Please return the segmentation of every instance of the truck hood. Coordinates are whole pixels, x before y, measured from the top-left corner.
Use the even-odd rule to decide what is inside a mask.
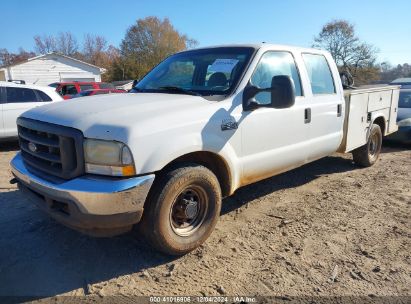
[[[123,94],[112,94],[79,98],[34,108],[22,114],[22,117],[65,126],[75,128],[81,130],[85,137],[128,141],[127,140],[130,136],[130,132],[139,129],[141,133],[144,128],[137,128],[136,125],[141,125],[148,124],[150,128],[145,128],[147,131],[153,131],[153,128],[167,128],[167,124],[170,123],[169,117],[176,117],[178,113],[190,111],[193,113],[199,113],[204,112],[200,109],[205,108],[211,104],[216,103],[197,96],[175,94],[153,93],[125,93]]]

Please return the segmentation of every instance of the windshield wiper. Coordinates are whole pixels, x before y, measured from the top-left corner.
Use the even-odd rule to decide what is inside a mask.
[[[202,96],[202,95],[196,92],[179,87],[175,86],[163,86],[158,88],[159,89],[173,92],[186,94],[189,95],[198,96]]]
[[[146,92],[144,91],[146,90],[142,89],[136,87],[133,87],[130,91],[131,93],[142,92]]]

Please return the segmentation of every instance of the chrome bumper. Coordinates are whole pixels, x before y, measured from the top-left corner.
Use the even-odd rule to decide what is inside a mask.
[[[82,176],[71,180],[54,180],[49,176],[45,179],[30,172],[24,163],[19,152],[11,161],[11,169],[13,174],[19,182],[20,188],[29,194],[32,192],[30,196],[43,209],[58,220],[69,226],[76,228],[108,228],[134,224],[140,220],[143,210],[145,201],[151,186],[155,178],[154,174],[137,177],[122,179],[89,175]],[[62,210],[59,210],[52,205],[66,204]],[[57,210],[61,212],[53,212]],[[125,219],[122,215],[126,215]]]

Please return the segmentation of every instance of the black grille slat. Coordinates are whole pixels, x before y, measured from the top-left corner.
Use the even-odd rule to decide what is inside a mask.
[[[24,118],[18,118],[17,121],[20,147],[22,157],[28,167],[60,178],[69,179],[76,177],[84,173],[83,136],[80,130],[62,126]]]
[[[62,167],[60,166],[49,166],[38,159],[29,154],[24,151],[22,151],[22,155],[25,162],[26,162],[31,166],[41,171],[54,175],[59,176],[61,172]]]
[[[27,153],[32,155],[33,157],[37,157],[50,162],[57,163],[61,163],[61,159],[60,159],[59,155],[54,154],[50,153],[40,152],[42,151],[37,152],[33,152],[28,148],[28,144],[24,142],[21,142],[20,147],[23,150]]]
[[[46,138],[38,136],[30,132],[28,132],[26,128],[21,128],[21,130],[19,130],[19,136],[24,139],[30,142],[47,146],[52,147],[59,148],[59,142],[58,138],[55,140],[51,138]]]

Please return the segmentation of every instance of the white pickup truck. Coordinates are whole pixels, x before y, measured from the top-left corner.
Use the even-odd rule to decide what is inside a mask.
[[[63,224],[93,235],[110,236],[130,230],[138,222],[142,232],[156,248],[169,254],[183,254],[192,250],[205,241],[215,227],[220,213],[222,198],[233,194],[238,188],[308,163],[336,152],[352,152],[356,163],[362,166],[369,166],[375,163],[380,153],[382,137],[397,130],[396,121],[399,86],[390,86],[344,91],[336,65],[329,53],[318,50],[266,44],[211,47],[186,51],[170,56],[151,71],[135,86],[133,93],[81,98],[68,102],[51,104],[25,112],[17,121],[21,151],[11,160],[11,168],[20,189],[29,195],[37,205]]]

